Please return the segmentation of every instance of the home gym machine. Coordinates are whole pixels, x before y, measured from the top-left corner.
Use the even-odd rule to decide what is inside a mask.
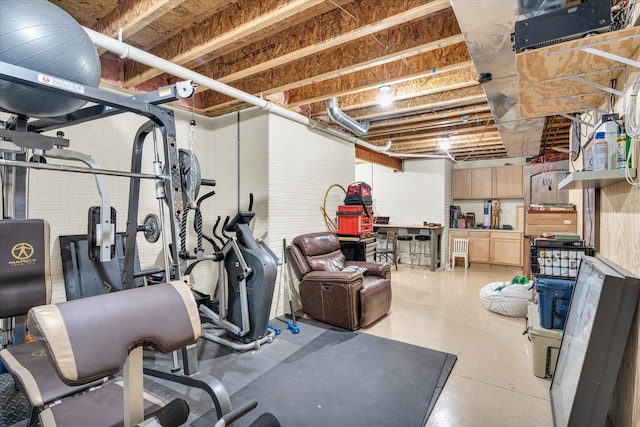
[[[184,188],[190,184],[185,182],[176,141],[174,112],[157,105],[179,99],[184,94],[188,97],[193,95],[195,88],[190,82],[167,86],[149,93],[125,96],[103,91],[95,87],[73,82],[53,84],[36,71],[0,61],[0,82],[10,82],[48,93],[51,97],[70,98],[91,102],[91,105],[53,117],[29,119],[29,112],[3,110],[11,115],[0,131],[0,169],[2,173],[3,215],[8,218],[26,218],[28,185],[25,170],[32,169],[129,178],[130,183],[126,235],[125,257],[122,273],[123,289],[130,287],[141,273],[134,270],[136,239],[138,233],[142,232],[154,239],[159,235],[163,238],[163,270],[166,281],[180,279],[178,231],[185,212],[183,197]],[[137,130],[133,145],[130,170],[126,171],[100,168],[78,152],[64,151],[69,143],[60,132],[56,137],[47,136],[43,133],[127,112],[133,113],[150,119]],[[233,411],[227,389],[215,378],[198,372],[195,343],[182,349],[182,374],[172,373],[145,368],[146,374],[203,389],[212,399],[219,420]],[[97,221],[89,221],[102,225],[94,228],[96,235],[91,239],[100,247],[92,256],[102,259],[111,257],[115,225],[109,204],[105,202],[101,206]],[[141,227],[137,224],[141,179],[154,180],[159,209],[159,221],[149,220]],[[154,142],[155,157],[153,173],[142,173],[143,145],[151,138]],[[85,162],[90,167],[82,167],[47,163],[46,158],[76,159]],[[164,164],[163,169],[155,136],[157,130],[161,134]],[[168,214],[165,219],[163,212],[165,203],[168,207]],[[174,352],[174,368],[177,364],[177,356]],[[103,200],[108,199],[102,191]],[[247,409],[242,405],[237,410]]]

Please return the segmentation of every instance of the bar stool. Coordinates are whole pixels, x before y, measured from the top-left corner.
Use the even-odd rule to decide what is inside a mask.
[[[397,237],[398,247],[398,256],[401,260],[401,255],[403,252],[408,253],[410,258],[411,268],[413,268],[413,236],[405,230],[400,229]],[[402,250],[400,244],[407,241],[408,246],[407,250]],[[400,235],[401,230],[405,232]]]
[[[425,268],[427,267],[427,258],[431,258],[430,248],[430,244],[431,236],[422,234],[419,234],[414,237],[414,250],[413,254],[416,258],[416,264],[420,265],[421,257],[424,262]]]

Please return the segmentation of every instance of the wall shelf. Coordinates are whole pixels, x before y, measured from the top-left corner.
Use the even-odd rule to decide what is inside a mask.
[[[567,175],[558,185],[558,189],[565,189],[600,188],[608,186],[625,180],[625,169],[617,169],[615,170],[591,171],[574,172]],[[636,169],[630,169],[630,175],[635,178],[637,170]]]
[[[638,62],[631,59],[637,54],[640,37],[640,26],[592,36],[516,54],[519,93],[520,111],[521,118],[530,118],[581,111],[587,109],[599,111],[598,106],[603,105],[608,93],[617,93],[610,88],[612,79],[620,79],[625,64],[634,67],[639,67]]]

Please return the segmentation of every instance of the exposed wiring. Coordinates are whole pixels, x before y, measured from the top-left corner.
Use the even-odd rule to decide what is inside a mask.
[[[640,89],[640,76],[632,86],[629,95],[626,108],[627,114],[625,127],[628,135],[632,138],[636,138],[640,136],[640,127],[638,114],[636,114],[637,96]]]
[[[576,120],[572,121],[570,129],[570,148],[571,152],[569,158],[572,171],[576,171],[576,161],[579,157],[582,152],[580,141],[581,130],[580,121],[577,120],[580,116],[579,114],[575,114],[574,117]]]
[[[448,157],[454,162],[463,162],[469,159],[469,158],[475,151],[479,146],[480,142],[481,142],[486,131],[492,119],[493,118],[488,118],[487,121],[479,138],[471,152],[463,159],[461,160],[457,160],[450,154],[448,149],[444,150]]]
[[[640,187],[640,181],[634,179],[631,175],[629,165],[635,165],[635,154],[636,156],[638,138],[640,138],[640,112],[637,111],[638,97],[638,93],[640,90],[640,76],[631,87],[626,107],[627,115],[625,129],[631,140],[625,163],[625,178],[629,184],[636,187]]]
[[[596,122],[595,118],[593,114],[595,114],[594,111],[590,110],[584,113],[583,112],[583,117],[581,117],[584,122],[590,123],[594,123]],[[586,126],[584,128],[584,132],[581,131],[581,137],[585,138],[589,137],[589,128],[590,127]]]
[[[585,190],[587,201],[587,207],[586,207],[589,225],[589,229],[587,241],[587,245],[593,247],[595,246],[595,230],[594,226],[595,204],[595,189],[591,188]]]

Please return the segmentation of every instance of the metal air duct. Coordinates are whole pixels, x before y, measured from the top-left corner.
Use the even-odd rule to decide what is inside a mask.
[[[481,74],[491,73],[490,81],[483,83],[483,88],[506,151],[509,157],[530,157],[538,154],[544,125],[544,118],[522,119],[519,114],[519,101],[515,53],[512,47],[511,34],[514,30],[516,21],[545,12],[551,9],[564,7],[565,0],[450,0],[477,72]]]
[[[368,131],[369,123],[361,123],[350,117],[339,109],[337,98],[334,97],[327,100],[326,103],[327,113],[330,119],[336,123],[337,123],[359,136],[365,135]]]

